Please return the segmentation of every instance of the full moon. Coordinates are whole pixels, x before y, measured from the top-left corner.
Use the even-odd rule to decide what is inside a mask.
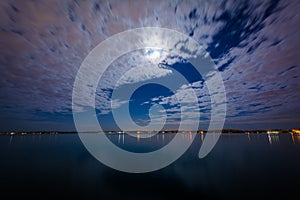
[[[156,59],[161,57],[161,52],[158,50],[153,50],[153,51],[148,54],[150,55],[148,55],[150,59]]]
[[[161,49],[156,49],[150,48],[152,49],[146,49],[145,54],[146,58],[150,61],[156,63],[160,61],[162,59],[163,55],[163,50]]]

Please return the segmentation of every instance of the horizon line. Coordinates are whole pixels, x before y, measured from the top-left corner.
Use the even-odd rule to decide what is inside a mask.
[[[173,129],[159,130],[101,130],[103,131],[97,130],[93,130],[81,131],[79,132],[75,130],[76,131],[72,131],[48,130],[40,130],[20,131],[0,131],[0,135],[2,133],[50,133],[124,133],[128,132],[145,133],[149,133],[158,132],[156,133],[165,132],[221,132],[225,131],[242,132],[254,132],[273,131],[290,131],[300,129],[300,128],[296,128],[280,129],[277,128],[273,129],[242,129],[224,128],[226,129],[216,130],[206,130],[202,129],[194,130],[181,130],[181,131]]]

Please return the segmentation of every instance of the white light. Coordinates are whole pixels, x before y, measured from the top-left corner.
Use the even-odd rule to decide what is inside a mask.
[[[152,49],[146,49],[145,54],[146,58],[150,61],[154,63],[158,63],[162,60],[163,54],[163,53],[162,49],[156,49],[150,48]]]
[[[157,50],[152,51],[149,55],[149,58],[154,59],[160,58],[161,56],[161,52]]]

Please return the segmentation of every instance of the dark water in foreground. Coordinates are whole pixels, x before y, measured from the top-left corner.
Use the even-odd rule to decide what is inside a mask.
[[[74,199],[169,199],[173,198],[222,199],[258,199],[265,198],[288,199],[292,197],[299,198],[300,178],[300,136],[288,134],[282,134],[278,136],[269,136],[265,134],[223,134],[215,147],[205,159],[199,159],[197,155],[201,144],[201,136],[197,135],[193,144],[184,155],[175,162],[167,167],[157,171],[143,174],[131,174],[117,171],[102,164],[87,152],[77,134],[59,134],[57,135],[0,135],[0,186],[1,196],[8,195],[6,199],[21,198],[42,199],[48,198],[57,199],[63,198]],[[141,148],[146,148],[146,144],[138,145],[141,141],[127,136],[122,136],[115,134],[108,137],[125,148],[132,146],[136,149]],[[158,147],[168,141],[171,136],[167,134],[155,136],[148,145]]]

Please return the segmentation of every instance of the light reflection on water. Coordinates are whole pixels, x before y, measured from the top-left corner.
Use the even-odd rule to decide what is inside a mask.
[[[158,171],[144,174],[128,174],[111,169],[103,165],[91,156],[83,146],[77,134],[31,135],[0,135],[0,186],[4,192],[11,191],[17,185],[24,185],[17,190],[24,190],[23,195],[29,194],[34,195],[37,190],[48,196],[62,194],[78,197],[82,199],[120,198],[125,199],[147,198],[152,199],[166,199],[172,196],[183,195],[187,198],[196,194],[201,199],[241,199],[246,195],[255,198],[274,194],[274,197],[285,199],[290,191],[297,191],[299,183],[294,181],[300,180],[300,174],[290,169],[300,169],[300,135],[292,134],[242,134],[223,134],[215,147],[204,159],[199,159],[197,155],[206,134],[197,134],[193,144],[183,156],[169,166]],[[121,148],[138,152],[146,152],[162,147],[172,140],[174,133],[164,133],[154,134],[147,138],[130,136],[125,133],[107,134],[110,140]],[[191,133],[180,133],[182,140],[191,140]]]
[[[163,147],[164,146],[170,142],[174,137],[176,133],[136,133],[136,137],[135,137],[124,132],[120,132],[122,133],[115,133],[107,134],[107,137],[116,145],[126,150],[136,152],[147,152],[156,150]],[[192,142],[193,140],[193,134],[195,133],[189,132],[183,132],[181,133],[177,133],[181,135],[180,136],[182,143],[182,144],[186,141]],[[201,135],[201,143],[203,142],[204,136],[205,135]]]
[[[133,137],[123,132],[121,133],[117,133],[109,134],[106,136],[114,142],[118,137],[117,144],[125,144],[125,139],[134,138],[138,144],[141,140],[143,141],[152,142],[161,142],[164,144],[170,142],[173,137],[174,133],[137,133],[136,137]],[[254,133],[222,133],[223,137],[228,137],[228,139],[232,139],[232,137],[239,136],[246,136],[248,141],[251,142],[252,140],[255,141],[267,140],[270,144],[278,144],[280,141],[280,137],[285,137],[290,136],[291,138],[291,142],[294,144],[300,144],[300,135],[298,134],[293,134],[291,133],[287,134],[283,134],[261,133],[258,134]],[[187,140],[191,141],[193,140],[192,133],[193,132],[182,132],[184,133],[180,133],[183,140]],[[202,143],[205,137],[205,134],[197,134],[199,135]],[[166,137],[166,142],[165,140]]]
[[[279,143],[279,135],[277,134],[272,134],[268,133],[268,139],[270,144],[275,144]]]
[[[293,144],[297,144],[295,143],[300,144],[300,134],[296,134],[290,133],[292,140]]]

